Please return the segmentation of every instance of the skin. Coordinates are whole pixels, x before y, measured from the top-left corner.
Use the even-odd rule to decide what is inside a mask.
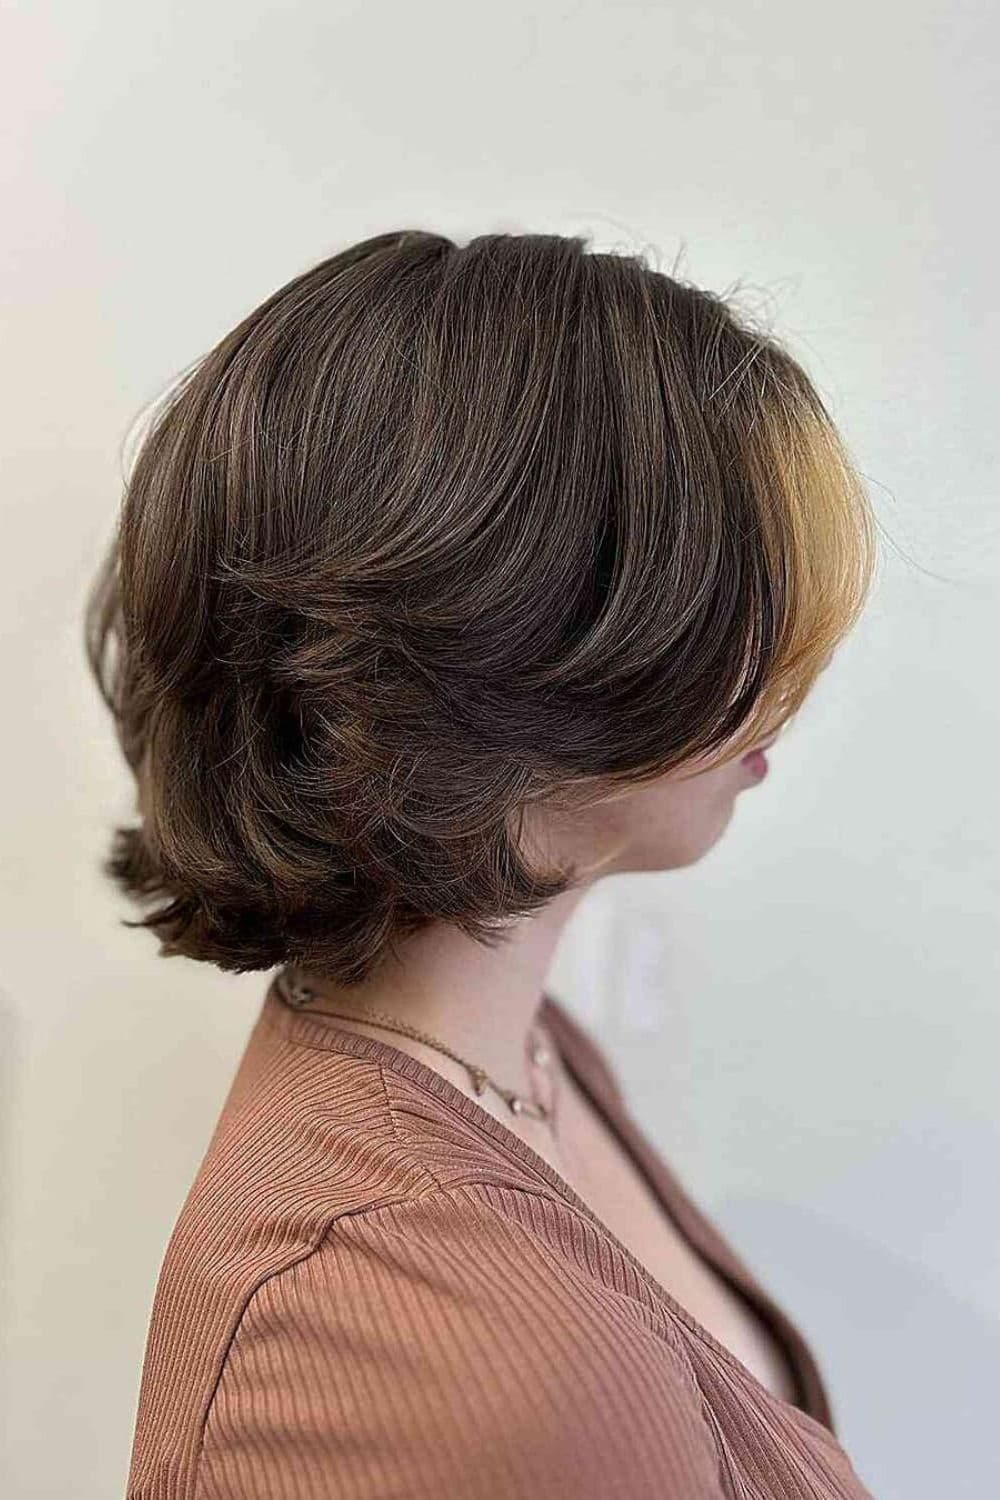
[[[589,872],[577,887],[551,902],[541,912],[512,926],[505,940],[493,949],[477,944],[450,925],[439,924],[413,938],[363,986],[348,990],[311,974],[304,976],[318,995],[311,1011],[338,1010],[337,1027],[377,1038],[414,1057],[447,1078],[564,1173],[579,1175],[580,1151],[556,1123],[512,1114],[505,1100],[490,1087],[478,1096],[464,1067],[433,1047],[400,1033],[353,1018],[364,1010],[377,1009],[427,1032],[488,1073],[491,1078],[527,1097],[547,1097],[548,1078],[531,1060],[527,1043],[556,945],[571,914],[596,881],[616,874],[675,869],[695,863],[718,842],[732,818],[737,798],[758,783],[739,756],[713,763],[693,761],[646,785],[625,790],[591,808],[556,814],[535,809],[525,825],[525,838],[540,849],[581,862]],[[565,1075],[558,1074],[556,1084],[569,1093]],[[769,747],[775,735],[757,743]]]

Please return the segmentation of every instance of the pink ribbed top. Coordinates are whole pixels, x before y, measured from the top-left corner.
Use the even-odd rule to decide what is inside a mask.
[[[272,983],[201,1167],[172,1235],[157,1286],[145,1359],[128,1487],[129,1500],[476,1500],[871,1500],[836,1437],[822,1376],[801,1333],[730,1248],[629,1116],[612,1070],[593,1038],[548,994],[539,1013],[565,1065],[622,1142],[688,1241],[764,1319],[784,1350],[800,1391],[795,1405],[774,1395],[659,1284],[544,1158],[441,1074],[389,1044],[288,1009]]]

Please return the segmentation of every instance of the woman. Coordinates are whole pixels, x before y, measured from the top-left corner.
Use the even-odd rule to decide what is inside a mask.
[[[837,1440],[823,1380],[803,1338],[636,1128],[602,1051],[543,985],[559,932],[583,894],[602,875],[688,866],[721,837],[738,797],[766,772],[764,754],[861,611],[872,578],[874,525],[865,493],[820,398],[791,354],[713,295],[574,237],[493,234],[459,247],[442,235],[407,231],[369,238],[295,278],[248,316],[171,392],[140,450],[87,620],[90,657],[137,783],[139,826],[118,829],[106,870],[144,903],[162,949],[238,972],[277,968],[219,1123],[168,1248],[153,1309],[128,1486],[134,1500],[422,1497],[860,1497],[867,1493]]]

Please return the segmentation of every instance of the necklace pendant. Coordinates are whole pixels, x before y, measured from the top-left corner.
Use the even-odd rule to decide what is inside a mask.
[[[477,1095],[481,1095],[485,1089],[487,1080],[487,1076],[484,1069],[477,1066],[471,1066],[469,1070],[471,1075],[474,1090]]]
[[[507,1101],[512,1113],[516,1115],[526,1115],[536,1119],[548,1120],[551,1115],[551,1108],[543,1102],[539,1102],[529,1105],[525,1099],[517,1094],[512,1093],[507,1096]]]

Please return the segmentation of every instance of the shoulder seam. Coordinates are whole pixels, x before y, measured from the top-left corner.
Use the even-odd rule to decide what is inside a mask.
[[[218,1391],[228,1364],[233,1345],[249,1309],[257,1294],[269,1281],[308,1259],[313,1255],[325,1237],[329,1227],[328,1221],[323,1228],[323,1232],[303,1252],[258,1279],[245,1299],[234,1321],[218,1362],[218,1366],[200,1420],[200,1428],[192,1472],[194,1500],[201,1494],[201,1469],[207,1428]]]
[[[299,1266],[316,1254],[328,1237],[333,1226],[340,1221],[349,1218],[360,1218],[393,1206],[419,1202],[437,1192],[450,1192],[449,1188],[435,1182],[433,1186],[423,1192],[384,1202],[332,1214],[324,1223],[321,1231],[304,1250],[260,1277],[245,1298],[226,1340],[200,1420],[197,1448],[192,1470],[193,1500],[197,1500],[201,1493],[200,1476],[206,1433],[211,1414],[236,1338],[257,1295],[267,1284]]]
[[[456,1188],[476,1185],[476,1179],[445,1185],[437,1182],[425,1191],[398,1199],[332,1214],[324,1223],[321,1231],[304,1250],[260,1277],[245,1298],[228,1336],[201,1416],[197,1447],[192,1470],[194,1500],[201,1494],[201,1467],[207,1430],[215,1400],[224,1376],[236,1338],[258,1293],[269,1283],[299,1266],[316,1254],[327,1239],[336,1223],[344,1219],[364,1217],[394,1206],[416,1203],[437,1193],[450,1194]]]
[[[398,1122],[396,1114],[392,1104],[383,1066],[379,1061],[376,1065],[389,1119],[395,1138],[401,1145],[406,1143]],[[422,1161],[415,1162],[430,1179],[436,1189],[443,1189],[444,1185],[426,1162]]]

